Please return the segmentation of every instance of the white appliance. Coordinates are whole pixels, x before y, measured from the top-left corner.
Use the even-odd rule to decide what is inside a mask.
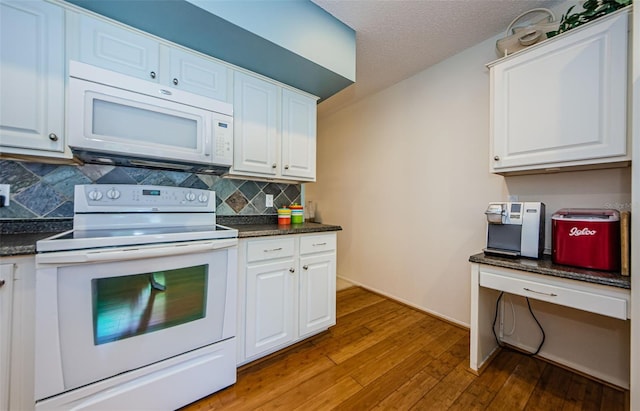
[[[75,61],[69,61],[69,86],[67,117],[69,146],[75,155],[84,161],[92,163],[165,168],[202,173],[221,174],[229,170],[233,157],[233,108],[231,104],[128,76]]]
[[[543,258],[545,238],[545,204],[540,202],[491,202],[485,212],[488,223],[487,228],[487,246],[484,250],[485,254],[490,254],[505,257],[516,257]]]
[[[36,410],[61,409],[146,409],[174,410],[236,382],[235,345],[237,260],[237,230],[215,224],[215,192],[177,187],[123,185],[77,185],[75,189],[74,229],[37,242],[36,262],[36,308],[35,399]]]

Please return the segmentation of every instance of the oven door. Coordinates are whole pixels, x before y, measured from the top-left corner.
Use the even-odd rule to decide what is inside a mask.
[[[37,254],[36,299],[36,400],[48,397],[234,337],[235,328],[237,252],[237,238],[146,246],[113,248]]]

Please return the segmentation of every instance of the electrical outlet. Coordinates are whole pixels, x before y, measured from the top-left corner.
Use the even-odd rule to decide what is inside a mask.
[[[8,184],[0,184],[0,195],[4,197],[4,202],[5,203],[0,206],[9,206],[10,204],[10,185]]]
[[[266,205],[265,203],[266,207],[273,207],[273,195],[271,194],[266,194],[266,200],[265,198]]]

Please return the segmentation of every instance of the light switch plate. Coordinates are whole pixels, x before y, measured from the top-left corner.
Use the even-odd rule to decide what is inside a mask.
[[[0,195],[4,196],[5,197],[5,201],[3,206],[9,206],[10,204],[10,185],[8,184],[0,184]]]
[[[266,194],[265,202],[266,202],[265,206],[268,207],[273,207],[273,195],[271,194]]]

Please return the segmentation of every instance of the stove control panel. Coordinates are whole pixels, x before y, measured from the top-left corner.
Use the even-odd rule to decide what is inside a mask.
[[[131,185],[117,184],[113,185],[103,184],[93,184],[89,185],[75,185],[74,212],[79,213],[102,212],[215,212],[215,192],[208,190],[178,187],[147,185]]]

